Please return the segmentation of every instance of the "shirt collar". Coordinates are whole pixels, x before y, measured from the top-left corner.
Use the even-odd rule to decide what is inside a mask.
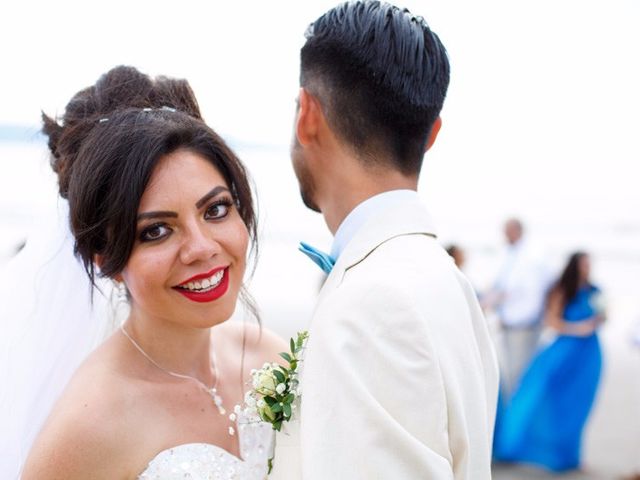
[[[367,221],[374,214],[382,210],[411,199],[415,199],[418,195],[416,191],[404,189],[388,191],[375,195],[365,200],[359,204],[347,215],[338,228],[335,234],[331,250],[331,257],[336,261],[344,249],[357,232]]]

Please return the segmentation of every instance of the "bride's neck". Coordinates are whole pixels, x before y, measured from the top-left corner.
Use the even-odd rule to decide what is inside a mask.
[[[164,369],[179,374],[192,376],[207,384],[213,382],[211,341],[211,330],[207,328],[195,328],[171,322],[148,318],[133,311],[123,326],[129,335],[151,359]]]

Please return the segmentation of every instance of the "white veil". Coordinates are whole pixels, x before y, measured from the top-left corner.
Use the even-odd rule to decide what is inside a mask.
[[[81,263],[73,254],[74,240],[69,228],[68,203],[60,197],[43,220],[34,226],[22,251],[0,270],[0,479],[18,479],[23,464],[34,440],[52,407],[75,370],[91,350],[111,332],[115,323],[115,310],[112,305],[112,282],[98,280],[99,289],[91,291],[89,279]]]

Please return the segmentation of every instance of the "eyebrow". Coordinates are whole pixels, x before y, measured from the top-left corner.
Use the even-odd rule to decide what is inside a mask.
[[[137,219],[138,221],[146,219],[163,218],[177,218],[178,216],[177,212],[167,211],[152,211],[150,212],[145,212],[138,214]],[[199,209],[211,199],[224,192],[229,192],[229,189],[223,186],[216,186],[199,200],[196,202],[195,206]]]
[[[150,212],[146,212],[138,214],[137,219],[138,221],[146,219],[161,218],[165,218],[169,217],[173,218],[177,218],[178,214],[176,212],[166,211],[154,211]]]
[[[216,186],[199,200],[195,203],[196,208],[200,209],[207,202],[218,195],[223,192],[229,192],[229,189],[223,186]]]

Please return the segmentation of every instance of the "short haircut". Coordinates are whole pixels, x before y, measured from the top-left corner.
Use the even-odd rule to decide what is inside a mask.
[[[301,51],[301,86],[319,98],[330,126],[343,142],[351,147],[364,162],[372,158],[389,160],[390,165],[405,174],[419,174],[429,133],[442,108],[449,82],[449,65],[446,50],[436,34],[431,31],[423,18],[412,15],[408,10],[376,1],[358,1],[344,3],[330,10],[310,25],[306,35],[307,39]]]

